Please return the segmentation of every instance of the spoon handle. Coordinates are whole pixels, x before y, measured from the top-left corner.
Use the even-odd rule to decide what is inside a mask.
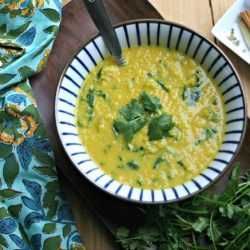
[[[83,0],[90,15],[96,26],[100,32],[106,45],[110,51],[113,56],[115,57],[118,62],[118,64],[122,57],[122,52],[119,41],[113,28],[109,17],[106,9],[104,5],[102,0]]]

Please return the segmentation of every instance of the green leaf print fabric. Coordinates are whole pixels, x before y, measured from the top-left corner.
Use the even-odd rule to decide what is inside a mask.
[[[59,26],[61,17],[61,2],[57,0],[0,0],[0,250],[7,249],[12,250],[16,249],[25,250],[61,250],[65,249],[74,250],[84,249],[81,239],[77,231],[73,216],[69,205],[65,200],[59,186],[51,145],[47,137],[45,129],[38,111],[28,78],[44,68]]]

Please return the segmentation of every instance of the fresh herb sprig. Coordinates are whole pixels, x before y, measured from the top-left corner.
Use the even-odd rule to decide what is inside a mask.
[[[250,170],[248,170],[242,179],[244,181],[239,184],[239,165],[237,165],[233,171],[230,179],[223,193],[219,195],[213,195],[207,191],[188,200],[180,203],[152,207],[145,211],[145,215],[147,219],[146,223],[136,229],[135,233],[131,233],[128,228],[119,228],[116,233],[117,241],[121,244],[124,249],[131,250],[143,250],[148,247],[155,246],[156,249],[163,250],[172,250],[176,249],[187,250],[197,249],[198,250],[245,250],[249,249],[250,243]]]
[[[138,131],[146,124],[147,120],[145,114],[144,106],[137,101],[138,100],[132,99],[130,103],[120,109],[121,118],[114,120],[114,128],[117,132],[119,135],[119,133],[124,135],[125,142],[129,142],[133,139],[133,135]]]
[[[171,128],[173,128],[174,124],[172,120],[172,116],[168,115],[169,114],[163,113],[157,117],[150,116],[159,112],[162,107],[161,103],[159,98],[151,95],[145,92],[142,92],[139,101],[133,98],[127,105],[122,107],[119,112],[120,112],[121,117],[115,120],[113,124],[113,130],[118,134],[123,134],[126,142],[130,142],[133,138],[134,134],[144,127],[145,124],[150,120],[148,128],[148,132],[149,140],[159,140],[169,135],[168,133]]]
[[[169,132],[174,126],[174,124],[172,120],[172,116],[171,116],[164,112],[159,116],[155,118],[152,118],[149,124],[148,131],[148,136],[150,141],[162,139],[164,137],[165,137],[169,136]]]

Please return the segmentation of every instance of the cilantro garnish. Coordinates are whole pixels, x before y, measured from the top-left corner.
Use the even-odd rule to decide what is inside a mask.
[[[105,100],[108,100],[108,95],[101,90],[100,91],[99,89],[95,91],[95,94],[100,97],[101,97]]]
[[[145,124],[147,122],[146,117],[142,116],[132,120],[128,121],[123,118],[119,118],[119,119],[114,121],[114,128],[118,134],[120,134],[118,133],[124,134],[124,138],[126,142],[130,142],[133,138],[134,133],[135,133],[141,129]]]
[[[205,135],[206,139],[208,139],[212,138],[216,135],[217,131],[216,129],[212,128],[209,128],[205,129]]]
[[[196,146],[197,145],[203,142],[212,138],[214,138],[217,133],[217,130],[214,128],[207,128],[203,130],[201,134],[201,137],[195,141]]]
[[[187,168],[183,161],[182,160],[178,160],[177,162],[179,166],[180,166],[184,169],[186,170]]]
[[[203,75],[201,70],[199,69],[197,69],[194,74],[196,82],[195,80],[196,84],[196,86],[200,86],[203,82]]]
[[[168,135],[168,132],[174,125],[172,121],[172,117],[164,113],[158,117],[154,117],[150,116],[156,112],[159,112],[162,106],[159,99],[155,96],[149,94],[143,91],[140,96],[140,103],[137,99],[132,99],[127,105],[122,107],[119,112],[121,117],[115,120],[114,119],[113,128],[115,134],[123,134],[126,142],[130,142],[133,138],[133,135],[138,131],[144,127],[148,120],[150,120],[148,131],[148,135],[150,140],[159,140]]]
[[[200,99],[202,92],[201,94],[201,89],[198,87],[188,87],[184,86],[183,90],[182,99],[190,106],[194,105],[197,101],[198,103],[199,97]]]
[[[97,96],[101,97],[106,101],[110,101],[108,95],[101,90],[89,89],[88,94],[87,92],[86,98],[83,99],[84,102],[85,100],[88,105],[88,108],[87,113],[89,116],[88,121],[90,122],[92,120],[94,113],[94,109],[95,97]]]
[[[172,120],[172,116],[169,115],[165,113],[163,113],[163,114],[155,118],[152,118],[149,124],[148,131],[149,140],[151,141],[155,140],[159,140],[165,137],[169,136],[169,132],[174,126],[174,124]]]
[[[90,108],[93,108],[94,107],[94,103],[95,99],[94,92],[92,89],[89,89],[89,90],[86,97],[87,97],[87,102]]]
[[[140,98],[141,103],[142,101],[143,106],[145,109],[146,110],[152,112],[156,112],[160,110],[162,106],[160,102],[160,99],[158,97],[154,96],[151,95],[145,92],[142,92]]]
[[[169,88],[162,80],[158,79],[150,72],[148,72],[147,75],[147,77],[152,78],[154,81],[155,79],[155,81],[165,92],[169,92]]]
[[[103,68],[102,68],[97,72],[96,77],[96,78],[98,81],[101,77]]]
[[[166,86],[162,80],[156,80],[156,82],[165,92],[169,92],[169,88]]]
[[[130,103],[120,109],[120,113],[123,117],[125,120],[130,121],[135,119],[144,115],[145,111],[143,106],[137,100],[133,99],[132,99]]]
[[[91,89],[90,88],[87,94],[86,99],[88,106],[88,110],[87,112],[89,116],[88,121],[92,121],[91,120],[94,114],[94,104],[95,98],[94,91]]]
[[[190,106],[194,105],[198,101],[202,94],[201,90],[201,86],[203,82],[203,75],[201,70],[199,69],[197,69],[194,74],[191,75],[183,89],[182,99]]]
[[[116,120],[114,120],[114,126],[115,130],[119,133],[124,134],[124,138],[126,142],[130,142],[133,138],[133,135],[143,127],[147,121],[146,117],[144,116],[145,112],[144,107],[137,100],[133,99],[132,99],[130,103],[120,109],[120,113],[122,117]]]
[[[127,164],[130,168],[134,170],[138,170],[139,168],[139,166],[137,162],[133,160],[127,163]]]
[[[153,169],[155,169],[159,168],[160,164],[166,160],[161,156],[160,156],[158,157],[157,157],[153,164]]]

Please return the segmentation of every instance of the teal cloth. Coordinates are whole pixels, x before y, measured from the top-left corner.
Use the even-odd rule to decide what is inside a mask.
[[[51,145],[47,137],[45,129],[37,108],[33,94],[27,78],[43,69],[47,60],[61,20],[61,2],[57,0],[0,0],[0,249],[43,250],[84,249],[80,236],[77,231],[73,216],[69,205],[64,198],[59,185]]]

